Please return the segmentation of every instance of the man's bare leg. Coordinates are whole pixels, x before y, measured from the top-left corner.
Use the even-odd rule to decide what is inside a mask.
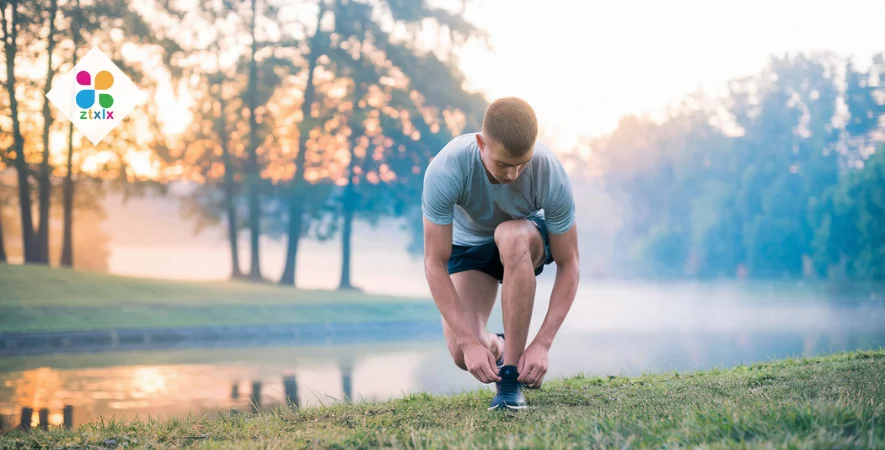
[[[475,270],[454,273],[451,276],[454,287],[459,297],[461,307],[469,321],[468,326],[475,337],[490,350],[496,359],[500,358],[502,350],[500,338],[495,334],[487,331],[488,319],[497,297],[498,281],[494,278],[482,272]],[[442,319],[444,333],[449,351],[456,365],[463,370],[467,370],[463,355],[452,331],[444,319]]]
[[[543,240],[536,226],[528,220],[515,220],[506,222],[498,226],[495,232],[495,239],[504,269],[502,296],[502,306],[506,345],[504,356],[504,365],[516,366],[526,347],[536,289],[536,280],[534,269],[542,264],[545,256]]]

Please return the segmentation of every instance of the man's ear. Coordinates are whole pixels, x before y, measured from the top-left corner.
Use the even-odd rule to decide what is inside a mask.
[[[478,145],[481,150],[484,150],[485,144],[484,140],[481,134],[482,133],[477,133],[476,136],[476,140]]]

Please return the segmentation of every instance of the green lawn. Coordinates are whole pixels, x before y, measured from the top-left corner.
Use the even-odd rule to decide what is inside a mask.
[[[70,430],[32,431],[29,435],[16,430],[0,437],[0,447],[80,447],[124,445],[131,447],[259,448],[589,448],[885,448],[885,350],[782,361],[695,373],[670,373],[637,377],[577,377],[548,381],[541,390],[527,392],[530,410],[522,413],[488,412],[485,408],[492,394],[488,389],[443,398],[420,394],[380,404],[343,405],[224,416],[213,419],[193,418],[160,422],[105,422]]]
[[[371,295],[359,293],[317,290],[298,290],[269,283],[259,284],[244,282],[192,282],[144,279],[62,269],[0,264],[0,332],[39,330],[70,330],[142,327],[179,327],[209,325],[250,325],[379,320],[428,319],[438,318],[438,313],[430,299]]]

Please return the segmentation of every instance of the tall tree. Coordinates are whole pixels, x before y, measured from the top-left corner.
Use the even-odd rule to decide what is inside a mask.
[[[14,145],[13,150],[18,182],[18,195],[20,210],[22,243],[25,262],[32,262],[38,260],[37,249],[35,241],[31,200],[31,187],[29,181],[30,172],[25,155],[25,141],[22,135],[18,101],[16,97],[16,86],[17,82],[15,70],[17,57],[19,52],[20,36],[26,25],[27,16],[22,17],[20,9],[20,0],[12,0],[4,2],[2,14],[0,14],[0,23],[3,29],[3,43],[6,66],[6,88],[9,99]]]
[[[260,122],[258,116],[266,111],[263,100],[271,99],[274,90],[278,85],[259,85],[260,80],[268,76],[280,77],[273,74],[259,73],[262,66],[259,53],[264,52],[272,55],[277,48],[290,46],[297,40],[290,37],[289,24],[281,22],[280,7],[270,3],[257,0],[244,0],[244,3],[229,1],[222,2],[228,11],[239,13],[248,8],[247,19],[243,24],[249,36],[249,43],[247,74],[246,108],[248,109],[248,137],[246,161],[244,170],[246,190],[247,222],[250,233],[250,266],[248,278],[254,281],[263,280],[260,259],[260,239],[262,232],[262,201],[261,196],[268,183],[262,178],[262,165],[258,155],[263,142],[261,128],[270,128],[266,122],[273,118],[266,114]],[[270,57],[269,69],[291,66],[293,62]],[[259,37],[259,31],[274,30],[262,33]],[[242,7],[245,2],[247,8]]]
[[[186,79],[191,81],[189,87],[194,100],[191,123],[183,136],[184,150],[181,161],[184,167],[189,167],[202,179],[202,185],[187,200],[188,213],[198,217],[198,231],[204,223],[224,219],[231,258],[231,279],[245,278],[240,265],[239,238],[239,217],[236,206],[240,188],[236,179],[242,170],[241,157],[232,149],[243,142],[235,135],[236,123],[232,124],[229,118],[237,116],[237,111],[242,109],[242,78],[222,65],[222,41],[227,38],[219,30],[225,11],[209,3],[202,3],[198,21],[189,23],[202,34],[209,24],[217,35],[206,48],[197,47],[186,49],[190,63],[182,64]],[[195,34],[190,41],[200,42]],[[220,190],[221,199],[215,194]]]
[[[239,267],[240,257],[238,239],[241,217],[237,207],[242,193],[241,179],[245,160],[244,154],[251,138],[247,123],[229,120],[247,107],[249,96],[248,77],[236,74],[248,73],[249,59],[241,60],[233,71],[223,67],[211,67],[201,57],[211,57],[211,52],[192,52],[196,66],[187,69],[195,102],[191,123],[183,136],[183,152],[179,162],[186,171],[185,176],[192,176],[200,183],[187,198],[184,206],[186,217],[196,217],[198,233],[205,226],[226,222],[226,232],[231,254],[232,278],[245,277]],[[265,170],[277,170],[272,162],[276,149],[270,144],[275,138],[273,132],[276,121],[272,98],[278,90],[283,78],[277,72],[288,72],[291,62],[278,58],[264,58],[258,64],[258,102],[259,107],[257,132],[262,151],[262,159],[258,164]],[[273,180],[262,180],[260,193],[264,199],[264,212],[273,204],[273,190],[268,186]],[[263,232],[275,225],[275,220],[263,220]]]
[[[323,52],[327,38],[321,27],[321,21],[327,10],[326,2],[319,0],[317,7],[317,14],[313,33],[309,40],[309,49],[307,53],[307,74],[301,106],[301,120],[298,124],[298,151],[291,183],[291,191],[287,194],[288,214],[287,243],[284,268],[279,281],[280,284],[296,286],[296,274],[298,246],[304,227],[304,215],[305,203],[309,196],[306,191],[309,187],[304,178],[307,151],[306,150],[311,130],[320,122],[313,114],[313,108],[316,96],[316,88],[314,79],[319,59]]]
[[[256,55],[258,48],[258,42],[256,37],[257,7],[258,0],[251,0],[251,23],[250,28],[251,47],[249,65],[248,97],[249,120],[249,139],[246,171],[247,190],[248,220],[250,232],[250,265],[249,278],[254,281],[262,280],[260,261],[260,237],[261,233],[260,224],[260,206],[259,191],[260,175],[258,163],[258,126],[256,116],[258,89],[258,79]]]
[[[880,208],[875,199],[881,197],[881,190],[876,183],[883,166],[882,148],[875,150],[873,134],[880,128],[880,121],[885,113],[885,104],[876,97],[881,88],[869,82],[878,73],[885,73],[881,54],[874,57],[872,67],[866,71],[860,71],[851,63],[847,64],[844,97],[848,115],[841,133],[841,146],[831,150],[834,155],[838,154],[841,162],[837,180],[825,189],[819,200],[810,206],[809,219],[813,227],[813,259],[817,272],[833,281],[842,281],[848,278],[876,278],[878,261],[873,256],[885,230],[885,224],[877,220],[876,210]]]
[[[225,220],[232,253],[232,267],[240,257],[237,237],[242,221],[250,233],[249,245],[252,251],[251,267],[247,278],[262,280],[259,244],[262,233],[272,239],[286,231],[281,229],[288,206],[288,175],[291,162],[287,155],[294,146],[289,143],[294,126],[291,96],[283,98],[288,89],[301,88],[293,80],[305,57],[297,49],[305,40],[297,36],[300,4],[277,6],[273,2],[240,1],[205,2],[187,14],[182,26],[199,31],[178,37],[187,49],[187,57],[176,64],[184,73],[194,99],[193,119],[183,138],[182,168],[203,183],[185,200],[185,215],[197,218],[197,231]],[[242,195],[245,207],[242,220],[236,206]],[[281,17],[294,17],[293,22]]]
[[[58,9],[58,0],[50,0],[47,20],[48,24],[47,45],[47,63],[46,78],[44,86],[43,109],[43,139],[42,158],[39,175],[39,220],[36,239],[37,262],[49,264],[49,238],[50,208],[52,185],[50,177],[52,170],[50,163],[50,131],[53,121],[52,113],[47,95],[52,88],[52,82],[57,69],[53,67],[53,58],[56,42],[56,21]]]
[[[60,23],[63,27],[55,32],[68,38],[59,43],[59,47],[70,47],[71,63],[67,70],[77,64],[79,52],[89,50],[80,48],[83,42],[98,46],[111,41],[115,45],[105,47],[113,50],[108,56],[121,70],[143,89],[155,89],[144,76],[145,71],[140,61],[132,62],[125,59],[120,51],[127,44],[135,44],[145,50],[159,50],[161,60],[170,71],[174,83],[177,73],[170,61],[180,51],[180,47],[161,29],[163,23],[174,21],[182,15],[171,2],[160,2],[153,13],[152,22],[145,19],[129,3],[121,1],[103,2],[92,0],[69,0],[59,7],[63,19]],[[116,188],[122,189],[125,197],[129,195],[131,188],[140,189],[145,186],[129,182],[125,160],[127,150],[143,150],[133,137],[139,134],[133,129],[146,125],[155,135],[151,147],[156,154],[163,157],[168,148],[161,133],[157,133],[157,113],[147,104],[148,113],[141,116],[146,123],[136,124],[136,117],[128,117],[93,151],[114,153],[120,165],[117,171]],[[74,235],[79,228],[73,223],[78,201],[77,196],[78,185],[88,180],[89,175],[74,176],[77,169],[74,164],[77,151],[84,159],[83,150],[75,141],[74,125],[70,122],[68,129],[65,171],[62,189],[63,228],[61,242],[60,266],[72,267],[77,259],[75,255],[78,240]],[[61,65],[56,70],[64,70]]]
[[[376,4],[349,0],[335,0],[331,10],[334,21],[334,42],[317,29],[311,40],[308,79],[312,80],[316,56],[326,53],[330,58],[329,66],[337,75],[355,80],[347,99],[338,99],[338,105],[355,104],[361,101],[369,86],[378,83],[381,76],[390,79],[393,72],[404,76],[408,87],[401,86],[391,107],[406,108],[419,123],[424,116],[421,109],[449,112],[460,109],[472,119],[478,115],[476,109],[483,101],[480,96],[472,97],[464,92],[459,73],[453,69],[455,61],[442,62],[433,53],[413,46],[416,39],[395,40],[382,25],[388,19],[406,25],[413,37],[426,19],[451,32],[457,38],[452,41],[482,34],[473,26],[446,11],[429,6],[428,2],[410,2],[388,1]],[[355,108],[343,120],[347,123],[350,157],[338,203],[342,224],[342,278],[339,284],[344,289],[351,288],[350,269],[352,223],[356,213],[367,205],[360,200],[371,196],[360,194],[356,185],[360,177],[373,172],[360,167],[366,160],[353,157],[354,148],[362,148],[355,144],[364,118],[373,113],[369,109]],[[306,209],[303,197],[310,186],[302,181],[303,172],[294,177],[288,238],[289,243],[282,283],[294,284],[295,264],[302,217],[295,209]],[[314,110],[311,103],[316,101],[313,83],[309,81],[305,89],[305,100],[302,106],[304,121],[299,126],[300,137],[299,158],[303,157],[308,134],[317,124],[306,121],[316,115],[305,114]],[[420,174],[422,164],[433,152],[430,147],[412,143],[408,147]],[[296,170],[303,166],[296,162]],[[319,12],[323,14],[321,2]]]
[[[216,48],[216,59],[217,73],[211,85],[217,91],[218,111],[215,122],[215,131],[219,139],[224,173],[223,187],[224,195],[224,207],[227,221],[228,237],[231,255],[231,278],[235,279],[244,278],[240,267],[238,235],[238,221],[235,202],[236,197],[235,166],[230,147],[230,133],[227,121],[227,102],[225,98],[225,82],[227,78],[222,71],[220,65],[220,51]]]
[[[774,58],[765,73],[754,79],[741,91],[759,101],[737,114],[745,134],[736,139],[736,147],[741,150],[742,181],[736,191],[742,214],[745,218],[744,237],[747,250],[747,267],[751,275],[758,277],[801,277],[805,271],[804,260],[812,253],[810,227],[807,216],[809,202],[819,197],[824,187],[835,182],[837,163],[832,146],[838,136],[831,128],[835,111],[836,89],[832,75],[837,70],[828,55],[800,55],[793,58]]]
[[[68,128],[65,174],[63,184],[63,225],[62,248],[60,263],[62,267],[73,267],[73,218],[74,196],[73,164],[74,146],[73,138],[74,132],[74,124],[70,121]],[[80,34],[79,29],[80,0],[75,0],[75,7],[71,13],[71,20],[70,35],[73,43],[72,58],[72,65],[76,67],[78,59],[79,38]]]

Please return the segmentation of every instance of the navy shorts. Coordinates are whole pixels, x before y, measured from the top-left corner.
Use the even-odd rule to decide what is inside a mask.
[[[471,270],[479,270],[502,282],[504,273],[504,268],[501,262],[498,248],[495,242],[491,242],[477,246],[467,246],[453,245],[451,255],[448,262],[448,270],[449,274]],[[545,262],[535,269],[535,276],[541,274],[545,266],[553,262],[549,244],[549,237],[545,219],[537,217],[526,218],[535,225],[540,233],[544,244]]]

